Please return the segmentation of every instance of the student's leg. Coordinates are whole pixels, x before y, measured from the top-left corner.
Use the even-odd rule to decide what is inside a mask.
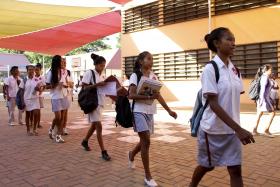
[[[141,150],[141,156],[145,172],[145,176],[147,180],[151,180],[152,178],[149,165],[149,156],[150,140],[150,133],[149,131],[145,131],[143,132],[139,132],[138,134],[140,138]]]
[[[25,120],[26,125],[27,129],[27,132],[29,135],[30,131],[30,120],[31,112],[30,111],[26,111]]]
[[[22,125],[23,123],[22,118],[24,111],[25,110],[18,110],[18,123]]]
[[[263,112],[259,111],[257,113],[257,117],[256,124],[253,130],[253,133],[258,134],[257,131],[258,126],[260,121],[260,119],[263,114]]]
[[[103,140],[102,133],[102,126],[101,122],[97,122],[95,123],[96,131],[97,138],[101,151],[105,151]]]
[[[39,109],[38,114],[38,122],[37,126],[38,128],[42,128],[41,123],[40,125],[41,117],[41,109]]]
[[[86,138],[85,136],[84,141],[87,141],[88,142],[90,138],[96,129],[95,122],[93,122],[90,127],[90,128],[87,133]]]
[[[243,187],[243,180],[242,176],[241,165],[236,165],[238,166],[229,166],[227,167],[230,177],[230,181],[231,187]]]
[[[38,135],[37,131],[37,127],[39,122],[39,116],[40,110],[39,109],[35,109],[34,111],[33,109],[33,121],[34,119],[33,127],[33,131],[35,135]]]
[[[66,110],[65,111],[63,124],[63,128],[66,128],[66,124],[68,119],[68,109]]]
[[[9,118],[9,123],[13,123],[15,120],[14,115],[16,104],[15,103],[15,99],[14,98],[10,98],[9,102],[8,100],[8,104]]]
[[[270,135],[270,131],[269,130],[275,116],[275,112],[274,111],[270,113],[270,119],[267,127],[265,131],[265,133],[269,133]]]
[[[197,187],[199,183],[203,177],[206,173],[211,171],[214,170],[214,167],[206,168],[208,167],[198,166],[197,166],[193,174],[191,184],[190,183],[189,187]]]
[[[139,142],[134,148],[133,150],[129,152],[129,159],[132,161],[134,161],[135,156],[141,151],[141,143]]]
[[[57,135],[61,135],[61,129],[60,131],[61,127],[61,118],[62,120],[61,115],[61,111],[57,111],[56,113],[55,111],[55,119],[53,121],[54,126],[58,127],[57,128]]]

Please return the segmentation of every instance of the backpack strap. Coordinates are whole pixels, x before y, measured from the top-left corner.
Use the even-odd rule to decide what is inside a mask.
[[[235,68],[237,72],[239,79],[240,77],[240,71],[238,67],[234,65]]]
[[[93,83],[96,84],[96,79],[95,74],[93,70],[91,70],[92,75]]]
[[[219,69],[218,66],[215,61],[211,60],[212,61],[208,62],[212,64],[215,71],[216,83],[218,83],[220,77],[219,73]]]

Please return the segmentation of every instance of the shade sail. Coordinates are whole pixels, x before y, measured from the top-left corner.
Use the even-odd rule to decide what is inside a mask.
[[[133,0],[110,0],[110,1],[120,4],[125,4]]]
[[[122,50],[118,49],[117,50],[113,56],[110,60],[109,63],[106,64],[106,69],[121,69],[121,51]]]
[[[72,23],[36,32],[21,35],[12,37],[4,38],[0,39],[0,48],[14,49],[18,50],[29,51],[52,55],[59,54],[63,55],[72,50],[83,45],[112,34],[117,33],[121,31],[121,16],[119,11],[114,11],[79,21]]]
[[[18,35],[24,33],[36,31],[60,25],[87,18],[101,14],[111,9],[107,7],[81,7],[73,6],[53,5],[43,4],[37,3],[25,2],[17,0],[0,0],[0,38],[8,36]]]

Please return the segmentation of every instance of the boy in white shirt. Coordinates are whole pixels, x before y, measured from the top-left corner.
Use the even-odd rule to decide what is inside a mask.
[[[13,123],[15,122],[14,115],[16,104],[16,95],[20,84],[22,80],[21,79],[19,76],[19,74],[20,74],[17,66],[13,66],[10,71],[11,76],[7,77],[4,82],[4,98],[8,99],[7,100],[7,104],[9,116],[9,119],[8,124],[12,126],[16,124]],[[22,119],[22,115],[23,111],[21,110],[19,110],[18,117],[18,123],[21,125],[23,125]]]

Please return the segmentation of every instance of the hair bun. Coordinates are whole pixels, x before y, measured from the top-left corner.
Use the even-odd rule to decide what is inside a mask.
[[[97,55],[93,53],[92,52],[91,57],[93,60],[94,62],[98,57],[99,59],[99,55]]]
[[[204,38],[204,39],[207,43],[210,37],[210,34],[206,34]]]

